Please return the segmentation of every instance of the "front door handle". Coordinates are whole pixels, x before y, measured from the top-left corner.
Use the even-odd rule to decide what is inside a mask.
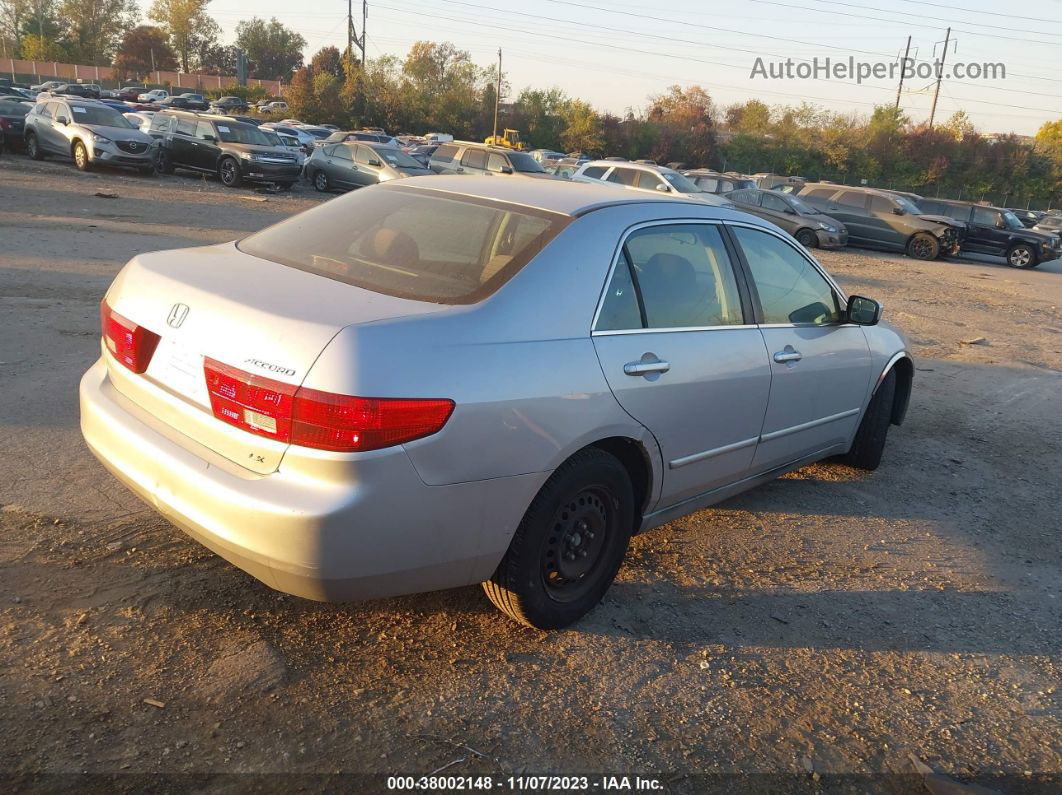
[[[651,361],[638,361],[626,363],[623,368],[625,374],[632,376],[643,376],[648,374],[661,373],[665,373],[670,370],[670,366],[669,362],[659,360]]]
[[[775,362],[781,363],[794,362],[802,359],[802,354],[798,351],[790,349],[774,353],[773,358]]]

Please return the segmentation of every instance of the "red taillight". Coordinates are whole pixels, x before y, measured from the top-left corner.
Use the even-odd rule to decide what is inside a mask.
[[[306,447],[339,452],[361,452],[397,445],[434,434],[443,428],[454,408],[454,401],[442,399],[384,399],[353,397],[297,387],[246,372],[206,357],[204,367],[214,417],[249,432]]]
[[[142,373],[146,371],[160,339],[158,335],[114,312],[104,299],[100,305],[102,335],[109,351],[117,360],[134,373]]]

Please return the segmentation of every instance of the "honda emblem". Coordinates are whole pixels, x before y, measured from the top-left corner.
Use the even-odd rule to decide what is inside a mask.
[[[177,303],[172,306],[166,323],[173,328],[179,328],[183,323],[189,311],[189,307],[185,304],[181,303]]]

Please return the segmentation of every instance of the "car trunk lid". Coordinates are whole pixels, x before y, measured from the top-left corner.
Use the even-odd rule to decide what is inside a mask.
[[[441,310],[439,305],[386,296],[242,253],[232,243],[209,247],[152,253],[134,258],[118,276],[105,298],[113,312],[161,337],[145,373],[136,376],[111,356],[107,363],[116,389],[157,419],[200,444],[256,473],[274,472],[288,446],[286,442],[253,434],[215,418],[204,372],[205,357],[257,376],[297,387],[331,339],[345,326]]]

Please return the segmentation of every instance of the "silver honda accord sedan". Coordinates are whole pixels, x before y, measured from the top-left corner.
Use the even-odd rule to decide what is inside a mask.
[[[138,255],[122,269],[101,303],[102,352],[80,384],[81,426],[89,447],[118,479],[190,535],[274,589],[320,601],[379,597],[480,583],[496,606],[516,620],[538,628],[562,628],[599,602],[621,566],[630,537],[819,459],[838,455],[854,467],[877,468],[889,426],[904,420],[914,369],[902,335],[882,321],[875,300],[845,294],[801,245],[775,227],[742,212],[595,184],[437,176],[397,181],[342,196],[234,243]]]

